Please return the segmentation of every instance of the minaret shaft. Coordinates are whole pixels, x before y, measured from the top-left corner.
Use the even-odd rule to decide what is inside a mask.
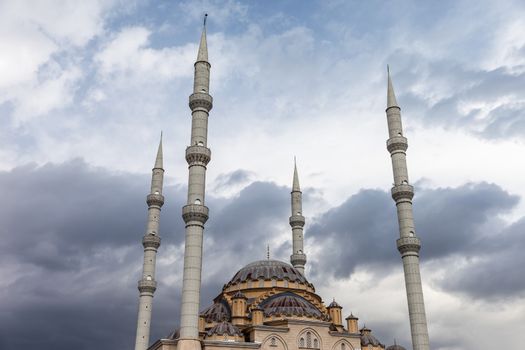
[[[300,190],[297,168],[295,164],[294,169],[294,175],[291,196],[291,215],[289,221],[292,231],[292,247],[291,264],[304,275],[304,269],[306,262],[306,256],[304,253],[304,239],[303,228],[305,224],[305,219],[302,213],[302,193]]]
[[[389,73],[388,76],[387,107],[386,111],[388,124],[389,138],[387,142],[387,148],[391,155],[394,183],[392,190],[392,196],[396,204],[400,236],[397,242],[397,247],[402,257],[409,313],[413,350],[429,350],[429,340],[419,263],[419,252],[421,245],[420,240],[416,235],[413,215],[412,200],[414,194],[413,188],[409,183],[408,173],[406,160],[407,140],[403,135],[400,109],[397,103]]]
[[[164,171],[162,167],[162,139],[158,149],[155,165],[152,171],[151,192],[147,197],[148,211],[148,219],[146,228],[146,232],[143,238],[144,254],[142,278],[138,283],[138,288],[140,293],[135,350],[146,350],[149,344],[150,328],[153,296],[156,289],[155,272],[157,251],[160,245],[160,237],[158,237],[160,213],[164,200],[162,193]]]
[[[199,350],[201,347],[199,339],[199,319],[203,240],[204,225],[208,218],[208,209],[205,205],[205,195],[206,167],[211,158],[211,152],[207,146],[208,118],[212,105],[212,98],[209,94],[210,65],[207,61],[208,57],[207,53],[206,32],[204,28],[202,33],[197,60],[195,64],[194,87],[194,92],[189,99],[189,105],[192,112],[192,121],[190,145],[186,150],[186,158],[189,168],[187,205],[183,207],[182,215],[186,225],[185,232],[185,245],[183,279],[181,309],[180,336],[177,348],[181,350]]]

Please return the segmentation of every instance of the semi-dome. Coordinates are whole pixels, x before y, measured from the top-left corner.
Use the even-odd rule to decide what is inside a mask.
[[[370,345],[374,346],[379,346],[384,347],[384,343],[383,345],[376,337],[371,334],[371,330],[365,327],[364,327],[360,330],[361,332],[361,343],[362,347]]]
[[[226,321],[224,321],[217,324],[213,327],[207,331],[206,335],[209,337],[213,335],[220,335],[239,336],[243,336],[242,332],[237,327]]]
[[[266,280],[270,280],[274,279],[279,280],[286,280],[290,282],[295,282],[309,284],[305,277],[296,269],[290,265],[284,262],[276,260],[259,260],[251,263],[240,269],[226,285],[225,287],[236,284],[249,281]]]
[[[219,299],[221,300],[217,301],[212,305],[202,311],[201,311],[200,315],[204,317],[206,322],[210,323],[211,322],[218,322],[229,321],[231,317],[231,310],[229,305],[227,301],[223,299]]]
[[[391,345],[386,348],[386,350],[406,350],[403,346],[396,344],[392,345]]]
[[[328,316],[323,313],[311,303],[307,300],[300,296],[291,292],[285,292],[274,295],[264,300],[259,306],[263,311],[266,317],[283,315],[284,316],[295,316],[312,317],[318,319],[328,321]]]

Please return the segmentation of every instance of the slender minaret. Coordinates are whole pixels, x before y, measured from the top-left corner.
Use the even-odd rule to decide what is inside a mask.
[[[401,255],[403,263],[411,330],[413,350],[429,350],[429,341],[426,318],[419,264],[419,251],[421,246],[420,239],[416,236],[413,217],[412,200],[414,193],[413,186],[409,185],[408,173],[406,161],[407,140],[403,135],[400,108],[397,103],[392,84],[388,67],[387,66],[388,83],[386,112],[388,124],[389,138],[387,142],[387,148],[391,155],[394,181],[394,185],[391,191],[392,197],[396,203],[400,237],[397,241],[397,247]]]
[[[163,165],[162,142],[162,134],[154,167],[152,171],[151,191],[146,200],[148,207],[148,219],[146,231],[142,241],[144,252],[143,271],[141,280],[138,283],[138,289],[140,293],[139,300],[139,306],[136,337],[135,350],[146,350],[149,343],[150,327],[153,296],[156,289],[155,273],[156,255],[161,242],[158,232],[161,208],[164,203],[164,198],[162,194],[164,170]]]
[[[186,150],[186,157],[189,167],[189,175],[187,205],[182,208],[182,214],[185,224],[185,246],[180,327],[180,336],[178,344],[178,350],[201,349],[198,332],[202,262],[203,236],[204,225],[208,218],[208,209],[205,205],[205,181],[206,167],[211,158],[211,152],[207,145],[208,114],[212,107],[212,98],[209,94],[210,63],[208,61],[208,57],[206,37],[206,14],[204,22],[197,59],[194,65],[194,88],[193,93],[189,98],[189,105],[192,112],[191,144]]]
[[[292,229],[293,241],[292,254],[290,258],[291,260],[291,264],[304,275],[304,267],[306,263],[306,255],[304,254],[303,241],[303,228],[305,224],[305,219],[302,213],[302,193],[300,189],[299,181],[296,163],[294,158],[294,169],[293,182],[291,196],[291,215],[289,219],[289,222]]]

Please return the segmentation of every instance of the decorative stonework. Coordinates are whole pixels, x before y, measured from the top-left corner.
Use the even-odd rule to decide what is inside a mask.
[[[305,217],[301,215],[291,215],[289,219],[290,225],[293,227],[303,227],[305,224]]]
[[[414,193],[413,186],[406,184],[402,184],[398,185],[395,185],[391,190],[391,194],[393,199],[397,202],[402,200],[406,200],[411,201],[412,197],[413,199]]]
[[[192,111],[199,108],[206,110],[207,112],[211,110],[213,106],[213,97],[206,93],[193,93],[189,98],[189,106]]]
[[[153,294],[155,292],[157,284],[156,281],[152,280],[140,280],[138,283],[138,290],[142,293],[149,293]]]
[[[153,248],[158,249],[160,245],[161,241],[161,239],[159,236],[150,234],[148,234],[143,237],[142,245],[143,243],[144,248]]]
[[[396,242],[398,251],[402,254],[409,252],[418,253],[420,249],[421,245],[420,240],[418,237],[401,237],[403,238],[399,238]]]
[[[292,254],[290,258],[291,258],[291,261],[294,266],[297,265],[305,265],[307,261],[306,255],[304,254]]]
[[[160,208],[164,203],[164,196],[160,194],[149,194],[147,197],[146,204],[147,202],[148,206],[156,206]]]
[[[209,162],[211,158],[211,150],[206,147],[197,145],[193,145],[186,148],[186,159],[189,165],[201,165],[206,166]]]
[[[387,150],[391,153],[395,152],[396,151],[401,151],[405,152],[406,151],[408,147],[407,138],[406,138],[402,136],[396,136],[389,138],[387,141]]]
[[[182,216],[186,224],[192,221],[196,221],[204,224],[208,219],[209,210],[206,206],[198,204],[190,204],[182,207]]]

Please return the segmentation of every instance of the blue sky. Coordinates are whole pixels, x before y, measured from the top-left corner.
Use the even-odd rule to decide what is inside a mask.
[[[346,313],[354,312],[388,345],[394,337],[408,347],[409,331],[401,263],[394,244],[397,232],[394,204],[388,195],[392,177],[386,141],[386,63],[390,66],[409,144],[408,159],[410,178],[416,189],[415,206],[416,227],[422,240],[422,271],[432,347],[439,350],[514,347],[524,330],[525,275],[516,266],[523,265],[524,230],[525,116],[525,5],[519,1],[366,1],[231,1],[0,1],[0,190],[5,196],[1,219],[0,269],[6,277],[0,284],[0,348],[39,347],[43,349],[129,347],[133,343],[142,251],[140,244],[146,220],[145,197],[160,131],[165,132],[166,204],[161,221],[163,240],[159,253],[159,288],[155,298],[152,339],[168,335],[178,322],[183,228],[179,213],[184,199],[187,173],[184,150],[189,141],[190,113],[187,105],[203,14],[208,13],[208,35],[213,103],[208,134],[213,157],[208,169],[207,198],[211,213],[205,243],[203,308],[238,269],[271,246],[276,258],[288,260],[291,235],[287,222],[293,159],[296,155],[305,196],[307,272],[325,301],[335,297]],[[219,242],[220,250],[210,249]]]

